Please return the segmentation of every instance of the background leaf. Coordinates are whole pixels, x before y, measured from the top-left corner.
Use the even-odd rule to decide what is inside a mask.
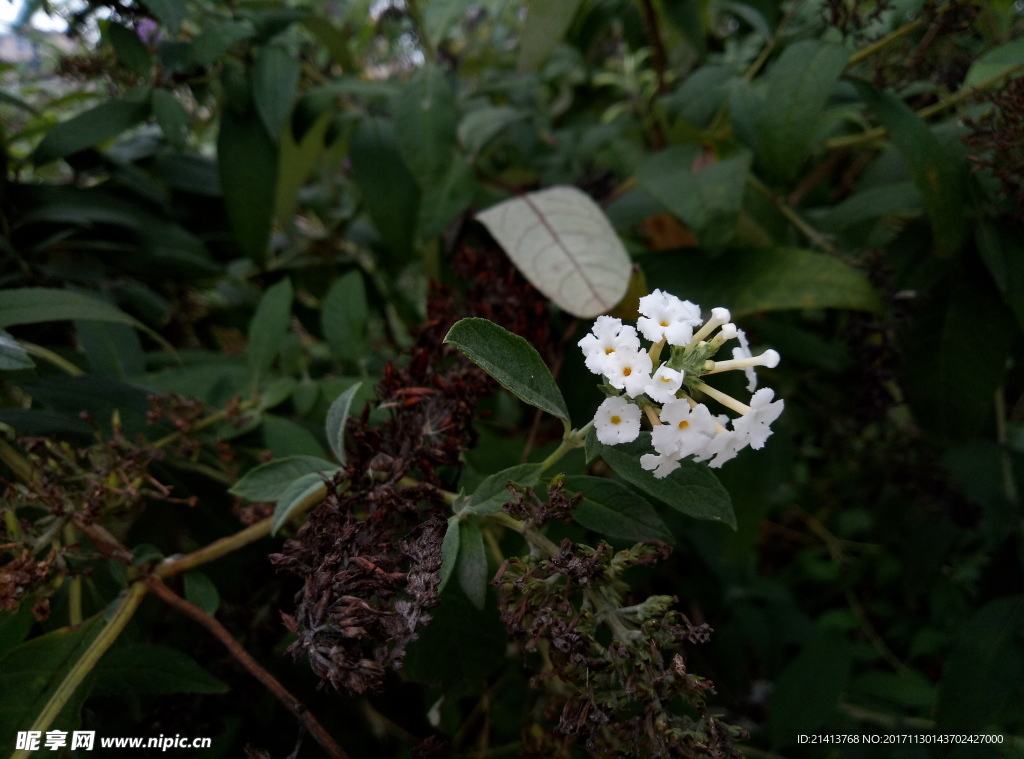
[[[30,357],[12,335],[0,328],[0,371],[14,371],[33,368],[34,364]]]
[[[290,279],[286,277],[265,291],[249,326],[246,353],[247,360],[253,374],[257,376],[264,374],[270,367],[279,352],[290,325],[293,290]]]
[[[253,72],[252,88],[254,105],[271,139],[276,143],[289,118],[295,101],[301,74],[301,60],[280,45],[271,44],[263,46],[257,54]]]
[[[445,73],[436,65],[425,65],[416,71],[403,87],[396,100],[395,117],[395,134],[398,147],[404,160],[424,190],[432,192],[434,183],[447,172],[454,155],[458,117],[458,109],[454,91]]]
[[[520,39],[520,46],[518,60],[519,71],[535,71],[550,54],[566,34],[581,4],[581,0],[531,0],[527,13],[525,24]]]
[[[412,250],[420,197],[420,192],[415,178],[407,167],[400,154],[391,122],[382,118],[372,117],[360,121],[353,132],[350,143],[350,158],[352,166],[352,177],[359,189],[368,212],[382,240],[395,255],[405,259]]]
[[[367,358],[370,352],[367,337],[367,331],[369,311],[365,286],[362,274],[358,269],[353,269],[333,282],[324,299],[321,315],[321,323],[324,335],[331,347],[333,354],[344,360],[356,362]]]
[[[448,519],[446,531],[442,544],[442,564],[439,571],[439,579],[438,592],[443,591],[455,570],[460,550],[461,534],[460,521],[455,515]]]
[[[152,59],[149,51],[140,39],[137,33],[116,22],[110,21],[107,27],[107,34],[117,57],[121,63],[138,75],[145,76],[150,72],[152,65]]]
[[[224,693],[228,691],[228,686],[213,676],[189,656],[170,646],[142,644],[130,644],[113,648],[106,653],[96,667],[96,679],[93,691],[97,696],[110,695],[154,693]]]
[[[470,318],[461,320],[454,325],[445,338],[445,342],[456,347],[503,386],[522,400],[563,420],[566,425],[570,424],[568,413],[563,397],[549,370],[536,350],[524,339],[485,319]]]
[[[252,109],[238,110],[229,106],[223,110],[217,144],[220,183],[231,226],[241,249],[258,262],[265,256],[276,196],[278,160],[276,142],[269,137],[262,121]]]
[[[904,103],[890,94],[881,92],[865,82],[858,82],[857,86],[862,98],[889,132],[893,142],[906,162],[914,183],[921,193],[932,225],[933,247],[937,255],[950,256],[960,249],[967,232],[964,171],[961,157],[941,144],[928,126]]]
[[[59,628],[14,647],[0,658],[0,712],[5,716],[0,725],[0,744],[9,749],[15,745],[16,731],[29,728],[67,674],[99,633],[103,625],[102,615],[96,615],[76,628]],[[88,696],[89,686],[85,684],[79,687],[49,729],[69,731],[78,726],[80,707]]]
[[[872,311],[880,310],[881,302],[865,275],[839,259],[820,253],[796,247],[731,251],[713,262],[688,257],[685,253],[674,251],[644,256],[644,270],[648,279],[707,307],[724,306],[731,310],[734,318],[760,312],[787,309],[838,308]],[[721,276],[726,267],[730,276]]]
[[[206,574],[197,570],[193,570],[183,574],[184,594],[187,600],[209,614],[215,614],[220,604],[220,595],[215,584],[209,578]]]
[[[789,180],[797,176],[812,147],[810,138],[815,134],[821,112],[830,94],[836,86],[849,58],[849,50],[842,46],[813,40],[804,40],[793,44],[786,48],[769,71],[765,106],[756,118],[758,161],[771,176],[784,180]]]
[[[149,114],[148,102],[133,102],[125,100],[111,100],[102,103],[57,125],[42,140],[31,156],[36,165],[42,165],[113,139],[144,120]]]
[[[621,242],[600,207],[582,191],[570,186],[559,186],[510,199],[477,214],[476,218],[483,223],[528,280],[544,294],[569,313],[581,317],[592,317],[611,309],[625,294],[630,275],[630,260]]]
[[[671,532],[647,501],[626,487],[610,479],[583,475],[569,475],[564,479],[566,490],[580,492],[584,497],[572,513],[573,519],[585,527],[601,534],[628,541],[642,541],[657,540],[671,544],[675,542]]]
[[[798,735],[811,734],[819,729],[835,708],[849,673],[851,659],[845,640],[833,631],[824,631],[816,635],[780,675],[772,695],[769,728],[776,747],[796,744]]]
[[[735,235],[737,220],[742,204],[747,175],[749,171],[749,157],[745,155],[725,159],[699,169],[694,168],[704,154],[701,145],[681,145],[668,148],[647,158],[637,169],[637,178],[640,184],[693,231],[704,247],[720,247],[729,243]]]

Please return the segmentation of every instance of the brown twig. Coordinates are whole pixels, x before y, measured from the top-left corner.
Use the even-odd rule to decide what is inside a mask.
[[[214,617],[178,595],[165,585],[161,579],[151,575],[146,581],[151,592],[172,607],[196,621],[222,642],[232,655],[243,667],[266,687],[300,722],[329,755],[335,759],[349,759],[348,755],[334,740],[310,712],[269,673],[257,663],[247,651],[236,641],[228,630]]]
[[[660,34],[657,16],[652,0],[641,0],[641,5],[648,37],[650,41],[652,50],[652,62],[657,79],[657,91],[660,96],[668,92],[666,77],[667,59],[663,41]]]

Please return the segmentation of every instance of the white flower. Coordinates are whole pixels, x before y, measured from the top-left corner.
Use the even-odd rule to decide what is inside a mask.
[[[702,322],[699,306],[656,289],[651,294],[640,298],[639,311],[643,316],[638,319],[637,326],[644,337],[656,343],[665,338],[670,345],[686,345],[693,335],[693,328]]]
[[[773,402],[774,391],[768,388],[763,388],[755,393],[751,399],[750,410],[742,416],[732,421],[733,429],[747,438],[751,447],[757,450],[763,447],[768,437],[772,434],[770,424],[776,420],[784,409],[784,402],[780,400]]]
[[[599,374],[604,373],[604,367],[608,357],[618,351],[633,352],[640,350],[641,345],[635,328],[631,326],[623,326],[621,320],[609,316],[603,315],[598,317],[592,328],[592,332],[583,337],[578,343],[586,357],[586,366],[592,373]]]
[[[642,468],[646,470],[653,470],[655,478],[664,478],[680,466],[677,457],[673,455],[659,454],[643,454],[640,460]]]
[[[732,349],[732,354],[734,359],[750,359],[752,356],[744,330],[737,329],[737,338],[740,344],[738,347]],[[757,376],[754,367],[744,367],[744,372],[748,382],[746,387],[747,391],[752,393],[756,390],[757,384]]]
[[[598,407],[594,422],[597,439],[603,444],[610,445],[633,441],[639,436],[641,412],[636,405],[630,403],[622,397],[609,397]]]
[[[692,408],[685,399],[674,399],[665,404],[659,417],[663,424],[652,429],[652,443],[658,452],[664,454],[674,453],[678,459],[701,452],[707,445],[715,434],[715,423],[708,408],[701,403]]]
[[[674,370],[662,365],[654,374],[650,383],[645,386],[644,392],[658,403],[666,403],[674,399],[676,392],[681,388],[684,372]]]
[[[624,389],[628,396],[634,397],[642,393],[647,384],[651,381],[652,360],[646,351],[641,349],[635,352],[625,351],[616,351],[608,356],[605,363],[604,373],[608,380],[609,384],[618,389]]]

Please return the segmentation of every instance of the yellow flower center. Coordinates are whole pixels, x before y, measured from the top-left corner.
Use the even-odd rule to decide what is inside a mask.
[[[669,325],[669,323],[665,320],[663,320],[659,322],[660,326],[664,327],[668,327]]]
[[[620,424],[622,420],[621,419],[618,415],[612,415],[610,418],[610,422],[615,425],[616,425]]]
[[[615,351],[614,347],[608,347],[604,350],[606,355],[616,352]]]
[[[623,376],[627,377],[631,375],[632,371],[633,370],[629,367],[625,367],[623,370]]]
[[[678,427],[679,429],[684,430],[691,424],[688,421],[684,420],[679,422]]]

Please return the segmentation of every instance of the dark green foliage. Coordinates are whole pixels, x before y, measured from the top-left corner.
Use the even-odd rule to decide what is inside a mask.
[[[1023,76],[1021,17],[1010,2],[594,0],[360,2],[173,0],[88,1],[74,17],[80,47],[59,64],[7,69],[0,108],[0,578],[0,752],[33,723],[134,582],[188,554],[197,562],[164,578],[168,587],[220,622],[354,756],[614,756],[839,758],[1013,756],[1024,742],[1024,542],[1020,529],[1024,458]],[[573,319],[526,282],[475,215],[511,198],[561,185],[578,188],[602,208],[634,264],[629,298],[609,312],[633,324],[637,297],[658,287],[709,309],[726,306],[758,352],[773,347],[783,360],[759,376],[787,405],[766,445],[714,470],[688,461],[664,480],[639,466],[651,436],[610,447],[585,432],[602,395],[576,346],[591,322]],[[96,729],[99,735],[213,735],[216,755],[292,755],[299,729],[292,717],[196,622],[148,597],[110,649],[90,665],[48,729]],[[996,734],[1002,746],[808,744],[798,735],[929,735]],[[523,270],[537,271],[530,230],[511,230]],[[745,377],[720,374],[720,390],[746,402]],[[580,215],[579,246],[601,247]],[[328,756],[307,733],[299,756]]]

